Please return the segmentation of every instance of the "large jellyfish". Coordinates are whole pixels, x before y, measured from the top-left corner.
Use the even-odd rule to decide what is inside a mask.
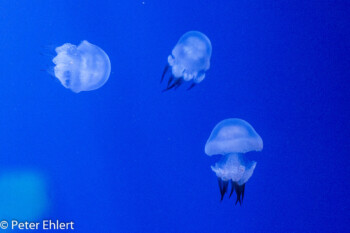
[[[108,55],[99,47],[88,42],[85,40],[78,46],[68,43],[66,43],[56,48],[57,56],[53,58],[52,62],[56,65],[54,68],[54,73],[64,87],[72,90],[73,92],[78,93],[82,91],[89,91],[97,89],[103,86],[107,81],[109,77],[111,69],[111,64]]]
[[[239,203],[242,204],[244,196],[245,184],[252,175],[256,165],[256,161],[249,161],[243,154],[252,151],[261,151],[263,148],[263,142],[261,138],[250,124],[242,119],[233,118],[224,120],[218,123],[213,130],[205,146],[205,153],[210,156],[218,154],[224,155],[223,156],[220,161],[210,168],[215,172],[215,173],[218,178],[219,188],[220,186],[221,201],[228,189],[229,181],[231,184],[231,191],[229,197],[232,195],[234,190],[235,190],[237,196],[235,204]]]
[[[182,36],[172,51],[172,54],[168,56],[168,64],[165,68],[162,75],[161,83],[168,72],[170,66],[171,68],[171,74],[168,80],[166,89],[163,90],[166,91],[172,89],[172,88],[177,89],[184,81],[191,82],[191,84],[188,89],[192,88],[197,84],[203,81],[205,77],[205,72],[209,69],[210,65],[210,59],[212,51],[211,43],[207,36],[202,33],[198,31],[189,31]]]

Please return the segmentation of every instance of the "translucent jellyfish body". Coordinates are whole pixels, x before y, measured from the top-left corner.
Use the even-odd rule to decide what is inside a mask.
[[[97,89],[103,86],[107,81],[109,77],[111,69],[111,64],[108,55],[99,47],[88,42],[85,40],[78,46],[68,43],[62,45],[56,48],[57,56],[53,58],[53,63],[55,64],[54,73],[64,87],[70,89],[74,92],[78,93],[82,91],[89,91]]]
[[[236,201],[236,205],[239,201],[240,205],[244,199],[245,184],[252,175],[256,166],[256,161],[249,161],[243,154],[252,151],[261,151],[263,148],[263,142],[261,138],[249,123],[240,119],[235,118],[231,119],[227,119],[222,121],[215,126],[205,146],[205,152],[208,156],[219,154],[224,155],[212,168],[218,178],[221,196],[221,201],[227,191],[229,182],[231,183],[231,191],[229,196],[230,198],[234,190],[235,190],[237,196]]]
[[[239,154],[231,153],[233,154],[224,155],[222,159],[213,166],[211,167],[218,177],[219,177],[224,181],[229,181],[231,180],[235,182],[239,185],[241,185],[245,184],[252,175],[256,165],[256,161],[248,161],[241,155],[243,154]]]
[[[207,36],[200,32],[196,31],[191,31],[186,33],[181,37],[176,45],[172,50],[172,54],[168,56],[168,64],[165,68],[161,80],[163,80],[170,67],[171,69],[171,74],[168,81],[166,90],[177,89],[184,81],[191,82],[189,89],[193,88],[196,84],[202,82],[205,77],[205,72],[209,69],[210,65],[210,59],[212,51],[211,43]]]

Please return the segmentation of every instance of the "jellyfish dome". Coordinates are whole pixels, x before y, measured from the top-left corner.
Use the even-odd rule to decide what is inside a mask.
[[[189,31],[182,36],[179,40],[176,45],[173,49],[171,55],[168,56],[168,64],[165,68],[162,78],[162,81],[169,67],[171,67],[171,75],[169,79],[167,88],[166,90],[179,87],[184,81],[192,81],[191,89],[195,85],[203,81],[205,77],[205,72],[209,69],[210,65],[210,61],[212,50],[211,42],[206,35],[198,31]]]
[[[263,148],[263,142],[261,138],[250,124],[242,119],[233,118],[224,120],[217,124],[213,130],[205,146],[205,153],[210,156],[217,154],[223,154],[223,155],[231,153],[246,153],[250,151],[261,151]]]
[[[97,89],[103,86],[108,80],[111,70],[111,64],[108,55],[99,47],[88,42],[85,40],[78,46],[68,43],[63,44],[55,49],[57,54],[52,60],[55,65],[54,70],[55,77],[60,81],[62,85],[76,93],[83,91],[89,91]]]
[[[227,190],[229,182],[231,183],[231,192],[229,196],[230,198],[234,190],[235,190],[237,196],[236,203],[242,204],[244,196],[245,184],[252,176],[256,165],[256,161],[249,161],[243,154],[252,151],[261,151],[263,147],[263,142],[261,138],[250,124],[242,119],[233,118],[231,119],[227,119],[222,121],[215,126],[205,146],[205,153],[210,156],[217,154],[223,155],[221,159],[213,166],[211,166],[212,171],[217,175],[222,201]]]

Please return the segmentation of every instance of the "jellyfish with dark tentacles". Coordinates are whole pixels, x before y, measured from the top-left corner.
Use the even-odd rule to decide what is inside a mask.
[[[230,198],[235,190],[237,198],[235,204],[239,203],[242,204],[245,190],[245,184],[252,175],[256,166],[256,161],[250,161],[243,155],[246,153],[252,151],[261,151],[263,148],[263,142],[261,138],[250,124],[242,119],[233,118],[224,120],[217,124],[213,130],[205,146],[205,153],[210,156],[220,154],[224,156],[215,165],[211,167],[217,176],[222,200],[225,194],[228,190],[229,183],[231,183],[231,190],[229,196]]]
[[[56,65],[54,68],[54,75],[61,83],[65,87],[72,90],[73,92],[78,93],[82,91],[89,91],[97,89],[103,86],[108,80],[111,70],[111,64],[108,55],[99,47],[88,42],[85,40],[78,46],[68,43],[62,45],[56,48],[57,56],[53,58],[52,62]]]
[[[165,76],[169,73],[171,67],[171,73],[169,78],[167,82],[167,87],[162,91],[167,91],[171,89],[176,89],[181,86],[185,82],[189,82],[191,83],[188,90],[193,88],[197,84],[203,81],[205,77],[205,72],[209,69],[210,65],[210,59],[212,51],[211,43],[207,36],[202,33],[198,31],[191,31],[186,33],[181,37],[176,45],[172,51],[172,54],[168,56],[168,63],[165,67],[162,75],[161,82],[164,80]]]

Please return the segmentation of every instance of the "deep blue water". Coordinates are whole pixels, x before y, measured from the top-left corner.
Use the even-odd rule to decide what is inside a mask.
[[[350,130],[349,90],[350,64],[350,5],[348,1],[173,1],[133,0],[66,1],[34,0],[28,1],[2,0],[0,7],[0,172],[32,170],[43,175],[47,183],[49,199],[47,211],[41,218],[75,222],[76,232],[307,232],[350,232],[349,168]],[[204,146],[213,128],[220,120],[237,116],[250,122],[264,140],[264,151],[246,155],[258,162],[254,174],[247,184],[243,206],[234,206],[234,200],[226,198],[221,203],[217,180],[210,168],[219,158],[205,156]],[[112,65],[112,72],[108,82],[98,90],[76,94],[65,88],[49,73],[53,66],[54,48],[68,42],[78,45],[84,39],[99,46],[109,55]],[[210,38],[213,48],[211,67],[202,83],[190,91],[180,90],[161,93],[160,77],[172,49],[181,35],[189,30],[199,30]]]

